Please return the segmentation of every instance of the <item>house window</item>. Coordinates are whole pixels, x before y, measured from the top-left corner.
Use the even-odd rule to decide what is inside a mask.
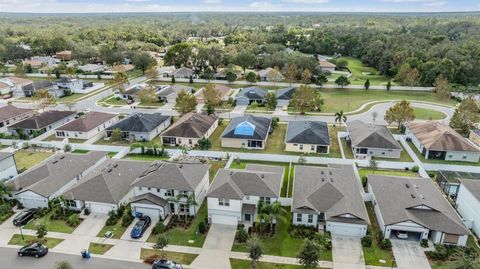
[[[142,191],[142,187],[138,187],[139,191]]]
[[[160,189],[158,187],[157,189],[157,193],[160,193]]]
[[[73,200],[65,200],[65,205],[68,207],[76,207],[76,202]]]
[[[448,158],[452,158],[454,156],[450,154],[449,156],[448,154]]]
[[[294,147],[295,145],[295,147],[299,145],[297,144],[293,144]]]
[[[149,192],[151,189],[151,187],[146,188],[148,189]]]
[[[296,217],[297,222],[302,222],[303,221],[303,217],[302,214],[298,213],[297,214],[297,219]]]
[[[303,150],[303,144],[300,144],[299,146],[300,150]]]
[[[188,191],[179,191],[179,195],[187,197],[188,195]]]
[[[265,204],[270,204],[271,202],[271,198],[269,197],[260,197],[260,202],[267,203]]]
[[[251,220],[251,215],[249,214],[245,214],[245,218],[244,216],[245,221],[246,221],[250,222]]]
[[[319,221],[325,221],[325,214],[324,213],[320,213],[319,217]]]
[[[311,151],[314,151],[315,150],[315,146],[313,145],[311,145]]]
[[[246,200],[250,200],[250,196],[248,195],[246,195],[245,198]]]
[[[179,209],[181,213],[190,213],[189,208],[186,204],[179,204]]]
[[[178,138],[178,143],[181,144],[182,142],[181,138]]]
[[[192,144],[192,139],[189,139],[188,141],[191,146]]]
[[[173,197],[174,195],[174,190],[166,190],[165,196],[168,196]]]
[[[463,155],[462,159],[465,159],[463,160],[467,159],[467,155]]]
[[[385,155],[385,152],[382,152],[382,155]]]
[[[313,215],[311,214],[308,215],[308,221],[307,219],[308,223],[313,223]]]
[[[221,198],[219,198],[218,201],[219,201],[219,205],[222,206],[229,206],[229,199]]]

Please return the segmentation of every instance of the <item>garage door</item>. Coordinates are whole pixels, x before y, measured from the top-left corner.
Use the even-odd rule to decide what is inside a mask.
[[[161,210],[157,209],[140,207],[135,207],[135,213],[140,213],[144,216],[149,216],[152,220],[152,222],[158,222],[160,219],[161,214]]]
[[[22,204],[25,208],[41,208],[46,207],[49,205],[43,200],[37,199],[33,199],[27,198],[29,199],[23,199],[21,200]]]
[[[332,224],[332,228],[331,233],[336,235],[353,236],[361,236],[362,234],[362,226],[343,225],[341,224]]]
[[[212,220],[211,218],[212,223],[217,224],[230,225],[234,225],[235,227],[238,223],[238,218],[233,216],[217,215],[212,215]]]
[[[111,211],[114,210],[115,205],[108,205],[104,204],[90,203],[88,207],[89,207],[92,213],[103,214],[107,214]]]

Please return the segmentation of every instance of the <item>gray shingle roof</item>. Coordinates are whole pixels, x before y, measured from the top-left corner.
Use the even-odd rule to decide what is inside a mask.
[[[171,85],[159,91],[158,91],[157,95],[160,97],[170,97],[177,96],[180,92],[184,91],[188,93],[193,93],[194,90],[193,87],[182,85]]]
[[[0,152],[0,161],[1,161],[10,157],[14,155],[12,152]]]
[[[247,195],[263,197],[280,197],[280,193],[284,171],[283,167],[270,166],[249,165],[246,170],[224,169],[220,169],[211,185],[207,196],[209,197],[233,199],[243,199],[243,197]]]
[[[378,148],[387,149],[402,149],[398,143],[387,127],[383,125],[379,125],[367,124],[358,120],[354,120],[356,121],[347,122],[347,127],[351,141],[353,146],[358,147]]]
[[[461,184],[479,201],[480,201],[480,180],[466,179],[460,179]]]
[[[290,87],[286,88],[280,89],[276,91],[276,96],[278,100],[291,100],[293,95],[297,89],[298,88],[293,87]]]
[[[169,116],[165,116],[160,113],[154,113],[150,114],[144,113],[136,113],[126,118],[105,129],[108,130],[113,130],[118,128],[124,132],[149,132],[153,130],[166,121],[171,119]]]
[[[334,219],[362,224],[369,224],[369,220],[363,200],[360,191],[360,180],[356,177],[353,165],[330,165],[326,167],[305,166],[297,165],[295,169],[294,189],[292,210],[295,212],[308,212],[325,213],[326,220],[330,220]],[[343,216],[346,215],[352,215],[357,218],[348,218]]]
[[[72,187],[64,193],[64,197],[68,199],[85,201],[112,204],[118,204],[131,189],[131,183],[150,167],[150,162],[123,160],[117,160],[109,159]]]
[[[17,177],[13,181],[13,189],[22,192],[29,190],[45,197],[49,197],[63,187],[69,182],[95,164],[106,156],[105,152],[91,152],[84,154],[57,154],[52,158],[38,166],[29,170]]]
[[[405,177],[378,175],[368,175],[368,183],[371,187],[386,226],[406,221],[412,221],[429,229],[454,234],[469,234],[468,230],[463,224],[460,218],[448,202],[430,179]],[[418,206],[427,206],[433,210],[414,208]]]
[[[208,165],[193,163],[180,163],[156,162],[150,166],[148,170],[135,181],[131,185],[138,187],[147,187],[165,189],[170,189],[182,191],[194,191],[208,172]]]
[[[64,125],[57,128],[57,130],[68,131],[74,131],[87,132],[103,124],[118,115],[114,114],[93,111],[88,113],[87,114],[76,119]]]
[[[134,199],[130,202],[133,203],[149,204],[152,205],[164,206],[169,202],[164,199],[151,193],[147,193],[134,197]]]
[[[188,113],[183,116],[170,126],[161,136],[178,137],[201,138],[205,136],[206,133],[218,119],[218,117],[214,115],[209,115],[205,113]]]
[[[29,113],[33,111],[34,110],[30,109],[19,108],[12,105],[6,105],[8,106],[1,107],[0,110],[0,122],[23,114]]]
[[[27,91],[35,91],[51,87],[55,86],[54,85],[54,83],[50,81],[46,80],[42,80],[38,81],[35,81],[22,87],[22,90]]]
[[[77,113],[73,111],[67,111],[49,110],[51,111],[46,111],[38,115],[33,116],[15,124],[12,125],[8,128],[17,129],[15,128],[37,130],[45,128],[49,125],[64,119]]]
[[[243,88],[237,93],[236,98],[240,98],[241,97],[246,98],[250,100],[263,100],[268,90],[256,87],[249,87],[247,88]]]
[[[253,115],[245,115],[245,116],[233,118],[228,125],[222,134],[220,138],[240,138],[245,139],[243,138],[263,140],[267,139],[268,134],[271,124],[272,120],[270,118],[251,116]],[[235,129],[237,125],[244,122],[247,122],[252,124],[255,128],[253,136],[239,135],[235,133]]]
[[[330,145],[330,140],[328,126],[326,122],[316,121],[289,121],[286,136],[286,143],[314,144],[317,145]]]

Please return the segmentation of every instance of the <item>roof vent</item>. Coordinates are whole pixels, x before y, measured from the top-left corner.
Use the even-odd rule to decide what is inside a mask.
[[[263,173],[261,176],[262,180],[265,176]]]
[[[405,186],[407,189],[410,188],[409,184],[407,183],[406,182]]]
[[[234,173],[232,170],[230,173],[230,175],[231,177]]]
[[[183,164],[181,164],[180,163],[179,168],[183,168]]]
[[[334,181],[333,178],[330,178],[330,180],[333,184]]]
[[[115,163],[114,168],[117,168],[118,166],[118,164],[116,164]]]
[[[61,156],[60,159],[64,159],[65,157],[66,156]]]
[[[413,194],[411,194],[412,199],[415,199],[417,197]]]
[[[331,171],[328,173],[331,175],[333,175],[333,172]]]
[[[321,171],[321,175],[325,174],[324,173],[324,171]]]
[[[58,163],[58,160],[54,160],[56,161],[53,161],[53,165],[54,164]]]
[[[323,183],[325,180],[325,178],[320,179],[322,180]]]
[[[113,172],[112,171],[112,169],[108,169],[107,173]]]

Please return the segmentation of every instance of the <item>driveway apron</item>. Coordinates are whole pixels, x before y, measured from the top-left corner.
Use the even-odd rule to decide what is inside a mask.
[[[215,224],[211,226],[204,244],[199,256],[192,263],[191,267],[197,269],[231,269],[229,258],[231,248],[234,241],[236,230],[236,226],[223,225]]]
[[[391,239],[393,254],[394,254],[398,269],[429,269],[431,268],[427,258],[424,252],[420,246],[418,242],[415,242],[403,240]]]
[[[366,269],[363,255],[363,251],[360,237],[339,236],[333,235],[332,238],[333,269]]]

